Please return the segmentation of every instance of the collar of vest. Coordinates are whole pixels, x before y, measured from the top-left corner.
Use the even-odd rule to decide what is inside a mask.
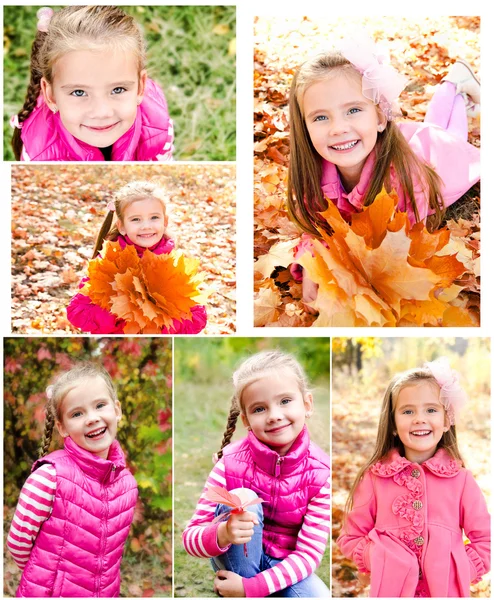
[[[268,474],[272,476],[285,476],[296,470],[300,463],[306,459],[308,452],[310,440],[307,428],[305,426],[294,442],[286,455],[282,456],[257,439],[251,430],[246,438],[249,445],[256,465]]]
[[[174,243],[172,239],[165,236],[162,237],[161,240],[154,245],[148,248],[142,247],[138,245],[133,243],[131,239],[126,235],[119,235],[117,239],[122,249],[129,245],[134,246],[139,257],[142,257],[146,249],[149,250],[155,254],[166,254],[170,252],[174,249]]]
[[[122,450],[118,442],[114,440],[109,449],[108,458],[104,459],[80,447],[68,436],[64,441],[64,449],[57,451],[40,459],[33,464],[33,471],[41,464],[45,462],[50,462],[50,456],[60,453],[68,455],[87,476],[97,480],[103,481],[111,478],[125,468],[125,458]]]

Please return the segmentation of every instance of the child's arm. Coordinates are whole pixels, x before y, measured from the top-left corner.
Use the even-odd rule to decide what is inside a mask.
[[[216,464],[210,474],[206,482],[205,487],[198,502],[193,516],[182,535],[182,539],[185,550],[193,556],[210,558],[222,554],[228,550],[230,543],[225,547],[221,547],[218,543],[218,529],[220,523],[212,524],[215,514],[217,504],[205,498],[204,494],[207,488],[211,486],[221,487],[226,489],[225,470],[224,462],[221,458]]]
[[[296,583],[310,576],[318,567],[322,558],[327,544],[330,528],[330,477],[327,482],[312,499],[307,508],[303,523],[298,535],[295,550],[275,566],[260,573],[254,577],[242,579],[246,597],[265,597]]]
[[[470,543],[466,544],[465,547],[470,563],[472,584],[480,581],[481,576],[490,570],[490,516],[488,512],[485,499],[478,485],[475,481],[470,471],[467,471],[464,490],[462,495],[461,514],[461,525]]]
[[[23,486],[11,525],[7,540],[7,546],[15,562],[20,569],[24,569],[29,559],[36,538],[42,524],[50,516],[56,489],[56,470],[51,464],[43,464],[30,475]]]
[[[376,502],[371,475],[367,472],[356,488],[353,503],[353,508],[347,516],[341,533],[337,540],[337,544],[343,554],[354,561],[361,573],[370,573],[370,562],[369,555],[370,541],[367,534],[374,528],[376,515]]]

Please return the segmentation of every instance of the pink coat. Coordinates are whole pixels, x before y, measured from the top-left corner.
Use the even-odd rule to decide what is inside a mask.
[[[479,581],[480,577],[490,569],[490,518],[484,498],[470,471],[463,468],[443,449],[439,449],[433,457],[421,464],[411,463],[394,449],[385,459],[376,463],[366,472],[355,493],[353,507],[347,518],[337,543],[343,554],[355,562],[359,570],[371,574],[370,597],[414,597],[418,585],[425,581],[431,597],[470,597],[470,583]],[[465,545],[463,541],[463,531],[470,542]]]
[[[117,441],[112,442],[107,461],[79,447],[68,437],[65,441],[65,447],[42,458],[33,465],[33,470],[45,462],[54,465],[57,477],[55,497],[50,517],[42,524],[16,594],[19,597],[118,597],[120,588],[120,566],[138,495],[136,482],[129,470],[125,468],[125,458]]]
[[[330,474],[330,459],[320,448],[310,441],[307,428],[306,426],[285,456],[281,456],[256,438],[251,431],[244,440],[226,446],[223,454],[225,465],[226,486],[228,490],[245,487],[253,491],[264,500],[263,507],[264,517],[263,546],[267,554],[276,558],[284,558],[295,549],[298,534],[309,502],[325,484]]]
[[[412,121],[399,123],[398,126],[411,148],[418,157],[434,168],[443,183],[442,192],[446,208],[454,203],[480,179],[480,153],[479,149],[437,125],[430,123],[417,123]],[[344,217],[349,220],[351,213],[360,212],[363,208],[363,200],[368,187],[375,163],[375,151],[373,150],[367,158],[359,182],[351,192],[346,193],[342,186],[336,166],[332,163],[323,160],[323,169],[321,183],[323,194],[335,203]],[[398,210],[407,212],[412,224],[416,222],[412,207],[406,199],[404,191],[399,184],[395,171],[391,168],[390,177],[392,186],[399,195]],[[414,192],[420,219],[424,220],[431,212],[428,199],[421,190],[417,182],[414,178]]]
[[[142,102],[137,108],[136,120],[131,128],[112,145],[111,161],[163,161],[172,159],[173,143],[173,123],[169,116],[165,97],[159,85],[149,79],[146,83],[145,94]],[[59,113],[53,114],[44,101],[42,94],[37,99],[37,106],[22,125],[21,134],[23,145],[21,160],[26,161],[104,161],[105,159],[100,149],[89,145],[77,139],[63,127]]]
[[[95,334],[123,334],[125,322],[121,319],[117,319],[111,312],[97,305],[92,304],[88,296],[78,293],[72,299],[67,309],[67,318],[73,326],[84,332]],[[162,334],[196,334],[203,330],[207,322],[207,314],[204,306],[199,305],[191,308],[192,319],[182,321],[174,320],[172,328],[162,330]],[[173,250],[175,245],[172,239],[164,237],[158,243],[149,249],[157,255],[167,254]],[[136,245],[126,236],[119,235],[117,239],[123,249],[128,245],[134,245],[140,258],[146,249]],[[83,278],[78,288],[83,287],[88,278]]]

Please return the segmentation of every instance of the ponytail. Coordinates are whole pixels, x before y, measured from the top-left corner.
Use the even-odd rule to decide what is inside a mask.
[[[217,454],[218,459],[222,458],[223,454],[223,448],[229,444],[234,433],[236,428],[236,423],[238,418],[240,414],[240,410],[238,408],[235,396],[232,399],[230,411],[228,416],[227,425],[223,437],[222,443],[219,451]]]
[[[93,251],[92,259],[96,258],[103,247],[103,243],[107,238],[110,231],[113,220],[114,210],[109,210],[101,227],[96,240]]]
[[[23,107],[17,115],[18,126],[15,127],[12,139],[12,146],[16,160],[20,160],[23,145],[21,137],[21,129],[22,125],[28,118],[36,106],[39,95],[41,90],[40,83],[42,75],[39,66],[39,58],[40,50],[46,37],[46,33],[38,30],[32,46],[30,66],[30,79]]]

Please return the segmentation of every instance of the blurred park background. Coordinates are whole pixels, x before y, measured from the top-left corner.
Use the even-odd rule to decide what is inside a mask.
[[[236,127],[235,70],[236,48],[236,6],[121,6],[142,26],[147,46],[147,74],[160,84],[165,93],[169,111],[175,126],[175,160],[235,160]],[[9,123],[11,115],[19,113],[24,101],[29,79],[31,46],[35,38],[38,6],[4,6],[4,160],[14,160],[11,144],[12,130]],[[60,6],[52,6],[56,11]]]
[[[468,402],[456,427],[460,451],[468,469],[472,471],[490,506],[491,471],[490,462],[491,451],[490,378],[490,340],[486,338],[434,338],[430,337],[388,338],[332,338],[332,475],[333,503],[332,536],[335,541],[341,530],[345,504],[349,490],[359,470],[373,453],[383,396],[391,378],[401,371],[421,366],[425,363],[445,355],[453,368],[460,373],[460,381],[468,396]],[[332,589],[334,597],[368,597],[368,590],[357,580],[357,570],[353,562],[343,557],[334,543],[332,549]],[[490,575],[485,575],[483,580],[471,588],[471,597],[490,597]]]
[[[119,424],[118,439],[126,455],[128,466],[138,482],[139,497],[121,568],[122,581],[121,597],[171,597],[172,567],[172,424],[171,418],[172,374],[171,340],[162,338],[99,338],[89,337],[67,338],[17,338],[4,339],[4,534],[6,538],[21,488],[37,458],[44,425],[45,389],[58,374],[70,368],[73,363],[82,360],[92,361],[103,366],[113,379],[122,408],[123,417]],[[14,597],[21,573],[4,546],[4,597]],[[62,447],[60,436],[55,434],[51,450]]]
[[[329,437],[330,410],[329,405],[329,340],[325,338],[252,338],[198,339],[176,338],[174,344],[174,456],[175,466],[174,489],[174,521],[175,525],[174,550],[174,597],[213,597],[213,575],[209,560],[192,557],[185,553],[181,540],[182,532],[192,516],[208,475],[213,467],[212,455],[219,450],[225,428],[233,391],[232,374],[243,360],[256,352],[269,349],[279,349],[293,354],[304,367],[314,394],[314,415],[308,423],[312,439],[328,454],[330,450]],[[329,546],[317,573],[329,587]],[[247,433],[239,418],[233,441],[243,438]]]

